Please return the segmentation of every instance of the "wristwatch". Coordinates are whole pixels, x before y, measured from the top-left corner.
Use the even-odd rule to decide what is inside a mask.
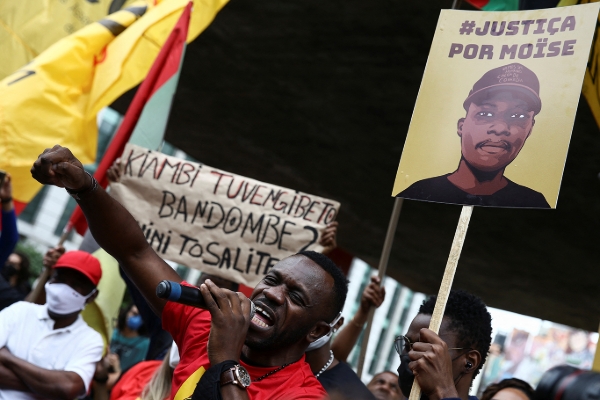
[[[249,374],[245,368],[238,364],[233,367],[227,370],[222,373],[220,379],[220,383],[221,387],[228,384],[232,383],[238,385],[240,388],[245,389],[251,384],[251,379]]]

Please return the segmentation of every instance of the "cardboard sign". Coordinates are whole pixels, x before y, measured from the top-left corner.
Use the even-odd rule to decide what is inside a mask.
[[[555,208],[591,42],[596,26],[600,3],[521,12],[481,12],[442,10],[399,166],[392,196],[435,202],[496,207]]]
[[[318,244],[322,229],[336,218],[340,204],[334,201],[247,178],[204,165],[169,156],[134,145],[128,144],[122,156],[123,173],[120,183],[111,184],[111,195],[124,205],[139,223],[149,243],[161,257],[227,279],[253,287],[266,275],[271,267],[281,259],[303,250],[321,251],[322,247]]]

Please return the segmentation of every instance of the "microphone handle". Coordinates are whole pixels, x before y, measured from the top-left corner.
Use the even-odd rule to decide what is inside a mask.
[[[157,297],[194,307],[203,309],[207,309],[206,303],[200,290],[195,287],[185,286],[173,281],[163,280],[157,285],[156,292]],[[255,305],[251,300],[251,308],[250,319],[255,315]]]

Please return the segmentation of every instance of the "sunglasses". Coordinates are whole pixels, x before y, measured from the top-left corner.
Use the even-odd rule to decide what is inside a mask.
[[[413,345],[417,342],[413,342],[407,337],[403,335],[395,338],[394,345],[395,349],[399,355],[406,354],[413,349]],[[462,350],[466,349],[471,350],[471,348],[448,348],[448,350]]]

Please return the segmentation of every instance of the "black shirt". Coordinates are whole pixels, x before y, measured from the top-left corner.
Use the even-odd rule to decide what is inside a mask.
[[[5,279],[1,274],[0,277],[0,310],[5,308],[16,302],[24,300],[26,295],[20,291],[16,288],[12,287]]]
[[[453,184],[447,179],[450,174],[426,179],[416,182],[396,196],[397,197],[434,202],[496,207],[534,208],[551,208],[541,193],[524,186],[515,183],[507,179],[508,184],[504,187],[491,195],[472,195],[462,190]]]
[[[350,367],[344,362],[340,361],[337,365],[321,374],[318,379],[330,397],[337,399],[360,400],[376,400],[373,395]]]

